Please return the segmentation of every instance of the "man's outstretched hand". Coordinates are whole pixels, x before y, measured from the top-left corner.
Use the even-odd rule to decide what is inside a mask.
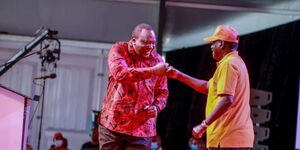
[[[155,65],[156,66],[151,67],[151,70],[154,75],[161,76],[166,75],[166,72],[169,66],[169,64],[167,63],[159,63]]]
[[[177,79],[179,74],[180,74],[180,71],[179,71],[173,67],[171,66],[169,67],[168,68],[166,73],[168,77],[173,79]]]

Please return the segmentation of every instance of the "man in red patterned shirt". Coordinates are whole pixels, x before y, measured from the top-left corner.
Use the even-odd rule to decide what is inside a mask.
[[[109,75],[108,89],[103,103],[100,120],[99,133],[99,144],[100,150],[149,150],[150,148],[152,137],[156,135],[156,131],[155,118],[160,111],[165,107],[168,94],[166,71],[169,64],[163,62],[162,58],[155,50],[156,36],[151,26],[147,24],[138,24],[133,31],[129,42],[119,42],[113,45],[108,55]]]

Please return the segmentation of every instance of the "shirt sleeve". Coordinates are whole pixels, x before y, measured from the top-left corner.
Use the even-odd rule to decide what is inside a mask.
[[[154,100],[153,105],[157,107],[159,113],[162,109],[166,108],[165,107],[167,102],[167,100],[169,93],[167,85],[167,77],[165,76],[161,76],[156,83],[155,87],[154,96]]]
[[[234,96],[236,88],[238,78],[239,78],[238,72],[238,68],[231,62],[225,62],[225,63],[220,65],[217,84],[217,95],[226,94]]]
[[[108,57],[109,70],[111,75],[112,75],[117,82],[134,82],[143,80],[151,77],[152,75],[151,71],[147,68],[137,68],[129,67],[126,61],[126,57],[129,55],[124,53],[128,53],[127,49],[117,44],[115,44],[111,49],[109,54]]]

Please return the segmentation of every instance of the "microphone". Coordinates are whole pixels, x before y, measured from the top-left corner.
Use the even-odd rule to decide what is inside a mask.
[[[43,79],[52,78],[50,79],[56,78],[56,74],[54,73],[52,73],[52,74],[44,76],[33,78],[36,79]]]

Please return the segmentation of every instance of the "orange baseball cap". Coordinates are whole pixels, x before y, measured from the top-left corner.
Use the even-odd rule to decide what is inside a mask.
[[[231,27],[229,26],[223,25],[219,25],[216,29],[214,33],[211,37],[204,38],[203,40],[207,42],[212,42],[217,40],[221,40],[225,41],[238,43],[239,41],[239,35],[237,31]]]

